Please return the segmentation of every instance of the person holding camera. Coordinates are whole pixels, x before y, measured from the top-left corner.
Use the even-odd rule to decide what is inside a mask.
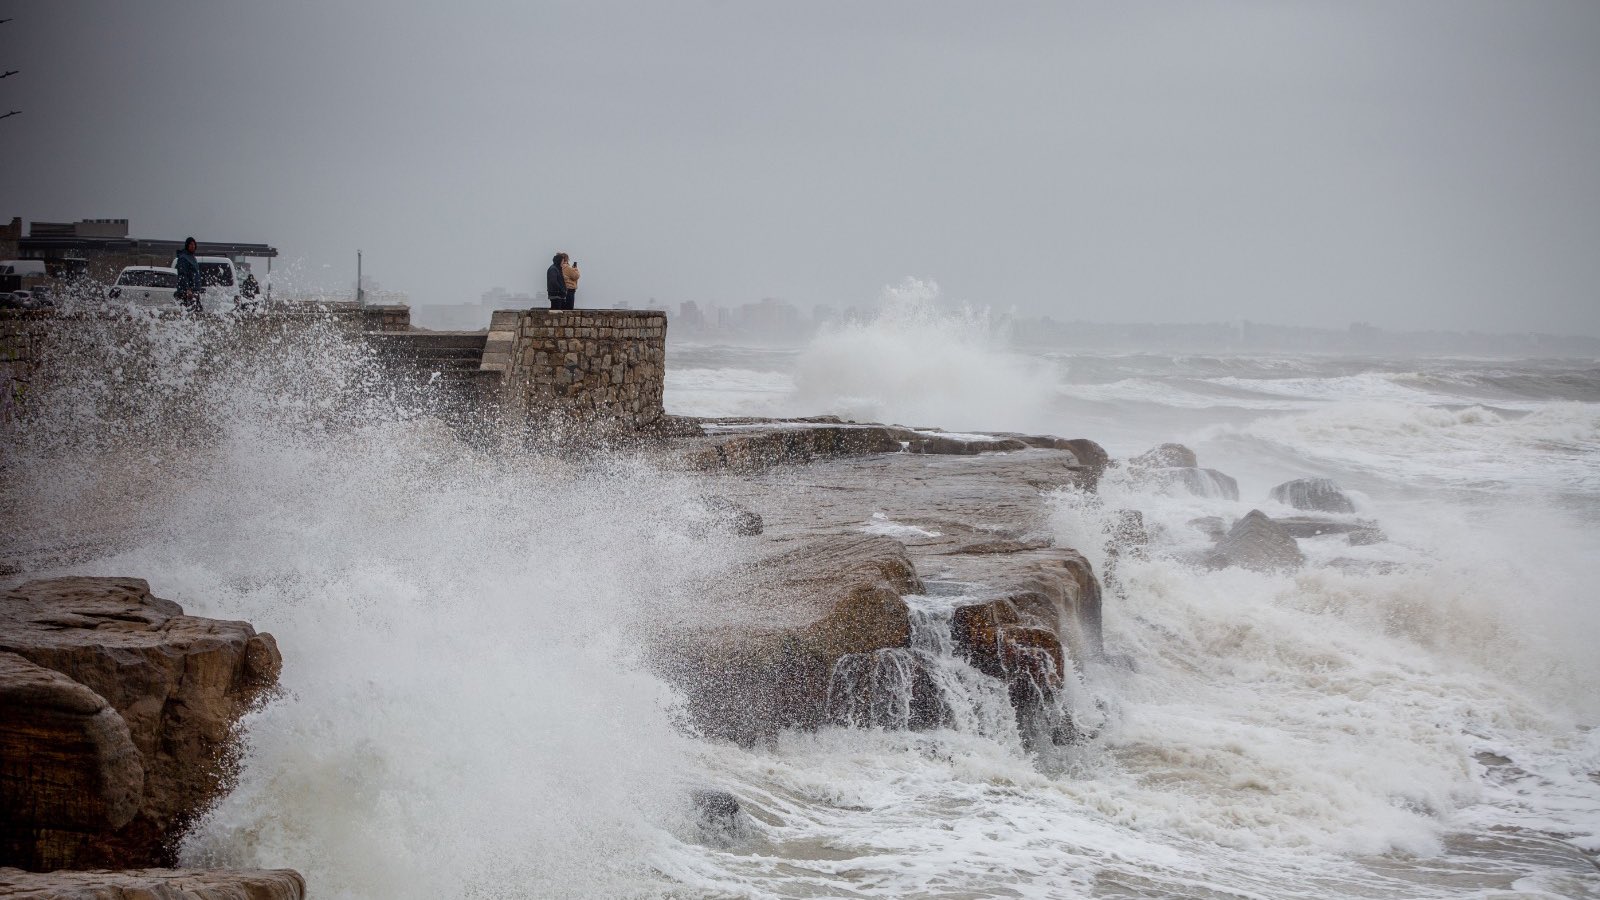
[[[563,260],[562,269],[564,282],[566,290],[566,309],[575,309],[575,293],[580,274],[579,270],[574,261],[568,257]]]

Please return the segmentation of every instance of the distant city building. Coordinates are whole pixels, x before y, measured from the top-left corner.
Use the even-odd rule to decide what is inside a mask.
[[[542,293],[538,296],[528,293],[511,293],[504,287],[496,286],[483,293],[477,303],[447,304],[424,304],[413,307],[413,321],[420,327],[437,330],[450,330],[473,331],[487,329],[493,312],[497,310],[513,309],[548,308],[548,302]]]
[[[678,327],[695,331],[703,330],[706,323],[706,318],[695,301],[684,301],[680,306],[678,314],[673,324]]]

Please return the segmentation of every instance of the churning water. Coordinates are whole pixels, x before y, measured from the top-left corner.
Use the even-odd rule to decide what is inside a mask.
[[[744,561],[740,542],[692,528],[698,484],[624,459],[569,460],[461,442],[421,414],[427,398],[380,390],[363,349],[332,334],[215,361],[229,336],[153,320],[139,339],[160,350],[162,374],[131,372],[112,346],[102,369],[72,382],[49,417],[8,433],[6,498],[27,533],[96,537],[63,571],[135,575],[197,614],[246,619],[276,635],[286,657],[280,697],[246,719],[240,785],[189,834],[189,862],[299,868],[320,897],[1600,897],[1600,653],[1600,546],[1600,376],[1595,363],[1018,354],[981,314],[936,314],[909,285],[878,322],[822,336],[799,352],[680,346],[669,351],[667,406],[676,413],[838,414],[963,430],[1020,430],[1097,438],[1119,457],[1176,439],[1238,482],[1239,499],[1173,490],[1113,470],[1097,495],[1053,494],[1051,528],[1105,571],[1107,539],[1122,509],[1141,509],[1153,538],[1144,556],[1123,555],[1105,605],[1107,661],[1080,661],[1062,701],[1094,719],[1094,737],[1049,760],[1028,752],[1003,691],[949,652],[948,612],[964,587],[930,582],[911,647],[858,659],[837,673],[836,725],[753,750],[697,738],[673,691],[644,664],[652,640],[683,621],[712,620],[695,587]],[[1303,475],[1337,479],[1389,539],[1357,547],[1334,535],[1301,541],[1310,563],[1295,575],[1200,570],[1189,561],[1210,542],[1190,519],[1287,510],[1266,500],[1272,485]],[[688,793],[708,785],[736,794],[750,819],[734,842],[700,841]],[[889,728],[922,713],[939,718],[933,730]]]

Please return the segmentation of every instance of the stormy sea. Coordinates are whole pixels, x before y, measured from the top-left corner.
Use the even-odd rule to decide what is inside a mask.
[[[692,475],[601,452],[585,462],[465,442],[396,398],[367,390],[360,419],[330,413],[333,398],[366,391],[360,354],[297,346],[271,347],[197,395],[185,375],[204,365],[204,340],[156,322],[161,374],[143,381],[157,411],[130,423],[89,378],[11,452],[36,457],[8,490],[19,526],[81,536],[88,547],[61,572],[138,576],[194,614],[244,620],[274,634],[285,658],[279,694],[244,719],[237,786],[189,830],[180,857],[191,864],[297,868],[319,898],[560,897],[1295,898],[1600,897],[1600,540],[1600,361],[1022,352],[989,315],[910,301],[788,349],[699,344],[668,334],[666,409],[683,416],[835,416],[920,427],[1094,438],[1118,460],[1179,441],[1238,490],[1175,489],[1113,464],[1095,492],[1050,490],[1044,540],[1081,550],[1103,575],[1115,510],[1140,510],[1150,542],[1142,554],[1121,556],[1104,595],[1105,660],[1081,663],[1078,699],[1098,716],[1084,739],[1045,758],[1027,746],[999,694],[969,687],[930,588],[912,642],[945,670],[949,724],[925,731],[840,724],[748,746],[703,737],[647,656],[650,635],[705,611],[703,588],[747,553],[737,538],[695,539],[673,524],[701,489]],[[1380,538],[1358,543],[1338,533],[1301,539],[1307,564],[1290,575],[1197,565],[1212,540],[1202,523],[1295,512],[1268,497],[1274,484],[1308,476],[1336,480]],[[738,820],[712,830],[685,797],[708,788],[738,799]],[[893,536],[932,532],[913,510],[887,508],[858,527]],[[120,361],[106,349],[97,372],[113,378]],[[800,487],[771,502],[806,503]]]

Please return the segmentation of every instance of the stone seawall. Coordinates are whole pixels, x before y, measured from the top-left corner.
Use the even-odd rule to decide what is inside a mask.
[[[17,310],[0,311],[0,422],[7,421],[16,415],[25,401],[32,385],[54,315],[47,311]]]
[[[664,312],[621,310],[536,310],[494,312],[481,367],[503,373],[511,405],[532,420],[562,418],[580,425],[627,431],[649,426],[663,417],[666,317]]]
[[[142,333],[140,326],[149,317],[181,321],[186,315],[174,308],[131,310],[115,306],[87,312],[60,312],[53,310],[0,310],[0,423],[19,416],[46,369],[44,362],[70,360],[73,346],[80,348],[85,337],[120,347]],[[410,311],[408,306],[359,306],[353,303],[300,304],[234,316],[207,316],[194,321],[211,327],[236,327],[236,339],[242,343],[261,342],[300,328],[328,322],[348,334],[410,332]]]

